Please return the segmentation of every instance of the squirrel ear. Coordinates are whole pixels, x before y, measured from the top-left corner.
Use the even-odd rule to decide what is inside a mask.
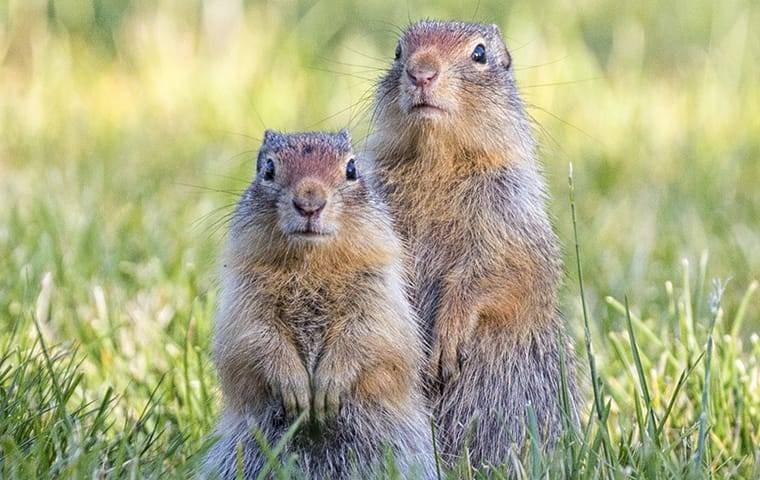
[[[346,128],[342,128],[338,133],[339,138],[346,142],[350,145],[352,140],[351,135],[348,129]]]
[[[280,134],[274,130],[270,129],[266,129],[264,133],[264,137],[263,142],[265,144],[269,143],[279,136]]]
[[[503,58],[501,62],[505,69],[509,69],[511,65],[512,60],[511,55],[506,45],[506,41],[501,33],[499,26],[496,24],[491,24],[490,27],[496,40],[502,44],[503,50]]]

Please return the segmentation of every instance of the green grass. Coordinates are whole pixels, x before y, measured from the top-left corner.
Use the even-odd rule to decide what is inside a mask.
[[[338,2],[218,2],[225,8],[202,8],[199,1],[0,1],[0,478],[187,477],[202,457],[221,402],[207,347],[215,303],[215,258],[224,236],[225,216],[251,176],[255,149],[265,126],[288,130],[351,127],[358,147],[367,130],[372,85],[394,52],[396,29],[422,16],[471,19],[499,23],[513,53],[517,77],[536,123],[558,231],[565,247],[566,278],[561,305],[576,340],[578,359],[586,375],[581,429],[565,437],[554,455],[544,456],[534,440],[511,463],[524,477],[637,478],[683,477],[756,478],[760,475],[760,357],[758,283],[760,268],[760,67],[759,6],[750,0],[625,3],[597,0],[578,6],[567,2]],[[574,201],[566,177],[573,163]]]

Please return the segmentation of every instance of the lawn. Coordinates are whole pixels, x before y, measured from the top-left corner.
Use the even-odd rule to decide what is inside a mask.
[[[226,218],[253,173],[255,153],[264,127],[288,130],[352,128],[359,149],[369,126],[373,84],[392,59],[398,31],[412,20],[427,17],[469,19],[500,24],[512,52],[516,75],[535,125],[567,271],[560,306],[574,337],[584,380],[582,429],[568,433],[554,454],[545,456],[532,442],[510,462],[522,477],[625,478],[760,478],[760,293],[760,62],[760,5],[750,0],[621,3],[609,0],[520,2],[278,1],[0,0],[0,478],[187,477],[201,460],[221,402],[208,343],[216,300],[216,258],[225,238]]]

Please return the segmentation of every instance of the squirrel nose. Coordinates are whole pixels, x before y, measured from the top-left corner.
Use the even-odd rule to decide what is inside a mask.
[[[406,71],[407,75],[415,86],[424,88],[432,84],[438,75],[438,70],[432,67],[425,66],[425,67],[408,68]]]
[[[293,203],[294,209],[303,217],[307,218],[318,217],[326,204],[326,200],[323,198],[317,198],[312,196],[307,198],[294,198]]]

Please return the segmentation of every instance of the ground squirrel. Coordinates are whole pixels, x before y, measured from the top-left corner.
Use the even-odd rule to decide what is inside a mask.
[[[224,478],[235,478],[238,445],[242,445],[244,478],[256,478],[266,461],[252,432],[259,428],[270,445],[275,445],[298,415],[306,419],[282,453],[282,460],[294,454],[299,469],[307,478],[330,479],[384,475],[384,455],[389,450],[403,476],[432,478],[434,466],[432,436],[419,374],[423,358],[420,331],[402,285],[403,255],[386,206],[365,180],[352,153],[349,134],[344,130],[337,134],[318,133],[284,134],[267,131],[258,156],[256,178],[241,198],[233,217],[221,278],[222,282],[213,348],[226,408],[218,429],[220,439],[208,455],[208,469]]]
[[[408,28],[397,45],[394,63],[379,84],[368,156],[374,159],[374,175],[385,194],[411,252],[413,300],[432,346],[428,372],[436,388],[432,396],[442,439],[442,451],[453,458],[467,446],[474,465],[502,463],[513,443],[520,447],[525,436],[526,406],[532,404],[543,439],[551,444],[561,428],[561,356],[565,356],[571,406],[575,397],[572,352],[557,306],[557,291],[562,272],[559,247],[545,208],[547,196],[536,157],[533,136],[513,76],[510,56],[497,26],[454,22],[423,21]]]

